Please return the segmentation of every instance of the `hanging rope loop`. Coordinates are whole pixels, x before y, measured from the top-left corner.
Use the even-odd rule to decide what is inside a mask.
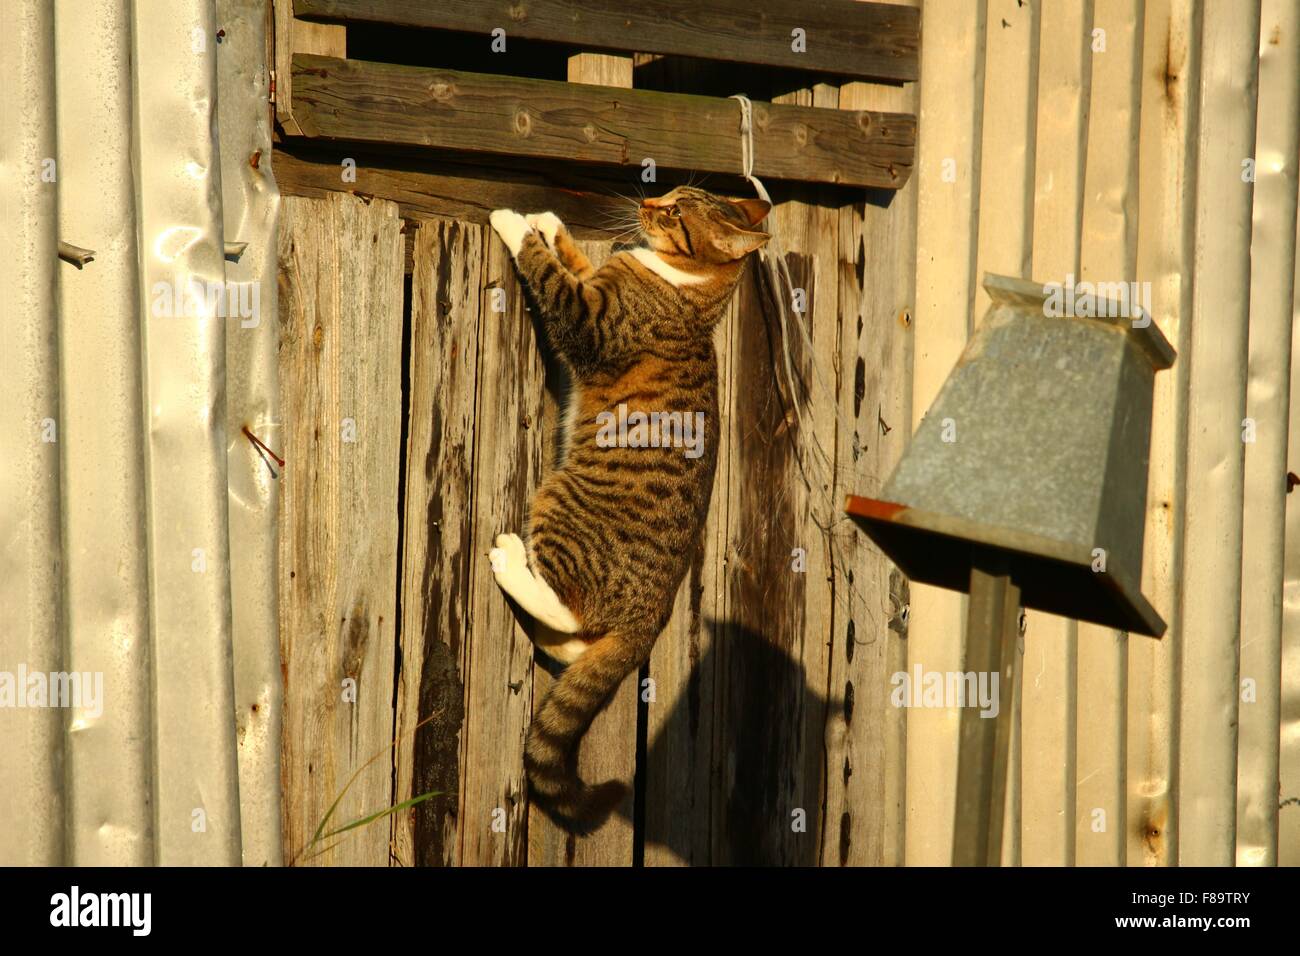
[[[822,399],[829,403],[838,427],[847,436],[855,433],[837,406],[836,393],[829,385],[818,362],[806,319],[790,321],[789,315],[794,286],[775,229],[769,224],[770,239],[766,247],[760,250],[760,259],[776,276],[772,278],[781,331],[781,359],[797,426],[797,457],[800,474],[809,496],[810,516],[825,536],[830,561],[845,577],[850,592],[857,591],[831,529],[843,519],[836,509],[833,495],[836,488],[834,459],[826,450],[815,430],[806,427],[800,400],[800,383],[795,377],[791,352],[791,324],[796,329],[803,344],[804,354],[812,366],[813,381],[820,387]],[[774,208],[774,204],[764,185],[754,173],[753,104],[746,95],[736,94],[729,97],[738,101],[741,109],[741,125],[742,173],[760,198]],[[804,393],[810,402],[813,394],[809,387]]]

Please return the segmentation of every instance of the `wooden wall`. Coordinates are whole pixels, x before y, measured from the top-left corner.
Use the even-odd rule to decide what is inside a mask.
[[[485,223],[401,215],[396,203],[340,193],[287,199],[281,242],[281,371],[288,422],[280,584],[287,706],[284,757],[286,858],[307,862],[409,865],[894,863],[899,842],[888,803],[886,675],[902,634],[892,627],[886,564],[837,515],[845,491],[875,491],[908,431],[890,396],[908,310],[903,283],[881,281],[891,300],[870,302],[861,292],[872,273],[893,272],[896,259],[863,226],[906,206],[846,204],[843,193],[778,188],[774,223],[795,286],[805,292],[807,313],[787,316],[810,329],[811,351],[790,324],[794,391],[784,377],[781,326],[769,275],[754,260],[718,332],[723,444],[710,518],[673,616],[644,674],[632,676],[588,737],[581,764],[588,777],[636,780],[635,795],[597,835],[575,840],[529,809],[521,755],[531,713],[552,679],[493,581],[486,555],[496,534],[523,528],[528,499],[553,457],[553,388],[509,255]],[[327,829],[432,790],[440,796],[345,835],[325,854],[302,852],[353,773],[358,775]],[[805,483],[801,426],[832,458]],[[595,262],[609,255],[610,241],[586,241]],[[359,682],[355,702],[340,693],[347,676]],[[405,257],[401,229],[410,254],[409,284],[399,282]],[[347,418],[357,422],[353,442],[339,436]],[[838,99],[830,88],[805,95]]]

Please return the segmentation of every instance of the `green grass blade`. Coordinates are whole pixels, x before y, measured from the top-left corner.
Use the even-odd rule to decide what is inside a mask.
[[[382,810],[324,834],[324,838],[329,838],[356,828],[420,803],[430,798],[441,794],[441,791],[431,791],[406,800],[400,803]]]

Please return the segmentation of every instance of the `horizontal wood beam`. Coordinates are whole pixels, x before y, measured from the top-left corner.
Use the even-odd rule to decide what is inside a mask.
[[[651,158],[657,167],[737,174],[741,171],[740,106],[735,100],[357,61],[297,53],[292,60],[295,118],[303,135],[310,137],[638,167]],[[754,107],[754,173],[760,177],[897,189],[907,181],[913,162],[916,122],[912,115],[755,103]]]
[[[444,29],[483,34],[486,52],[492,30],[500,28],[510,37],[557,42],[584,48],[679,55],[767,66],[811,70],[862,79],[917,81],[920,19],[917,7],[843,0],[659,0],[648,2],[629,0],[346,0],[294,0],[295,14],[303,17]],[[795,30],[803,30],[801,44],[796,42]]]

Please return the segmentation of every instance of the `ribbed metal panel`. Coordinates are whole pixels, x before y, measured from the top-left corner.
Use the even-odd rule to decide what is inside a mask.
[[[283,692],[277,614],[277,521],[280,485],[278,464],[259,453],[243,432],[244,427],[283,457],[277,367],[279,338],[276,243],[280,196],[272,173],[266,0],[217,0],[218,23],[225,33],[218,60],[222,200],[226,241],[249,244],[237,261],[224,264],[227,282],[245,283],[258,292],[256,315],[226,322],[226,445],[228,460],[234,684],[244,864],[281,864],[280,751]]]
[[[103,674],[104,707],[98,719],[74,712],[67,715],[65,771],[67,862],[78,865],[145,865],[156,861],[152,755],[154,740],[145,419],[145,375],[141,333],[143,293],[137,225],[140,211],[132,167],[134,151],[131,9],[119,0],[56,0],[55,32],[60,238],[96,250],[95,261],[81,270],[60,267],[59,309],[63,596],[67,671]]]
[[[1300,863],[1300,557],[1295,520],[1282,537],[1288,446],[1296,233],[1297,14],[1295,2],[1198,3],[1193,0],[1115,0],[1009,8],[929,0],[923,24],[914,413],[919,420],[951,368],[978,306],[961,311],[984,267],[1052,281],[1150,282],[1150,309],[1180,358],[1156,380],[1142,588],[1170,626],[1159,642],[1030,613],[1027,624],[1020,738],[1020,853],[1024,864]],[[946,862],[955,720],[945,711],[914,709],[907,714],[907,861]],[[914,586],[909,661],[937,671],[960,666],[960,599]],[[1018,198],[1031,186],[1035,209],[1028,223],[1032,265],[1019,269],[1023,219]],[[1022,91],[1018,79],[1028,57],[1037,57],[1036,89]],[[1040,25],[1028,50],[1014,36],[1037,10]],[[956,180],[942,178],[944,159],[955,161]],[[1036,98],[1030,127],[1017,125]],[[1033,143],[1037,162],[1023,161]]]
[[[0,504],[0,589],[8,623],[0,635],[0,672],[73,672],[103,693],[60,707],[0,707],[0,863],[66,863],[80,865],[279,863],[278,766],[279,677],[274,584],[274,482],[239,430],[245,422],[275,441],[275,232],[278,197],[268,164],[249,165],[255,149],[269,156],[264,2],[224,2],[221,22],[212,0],[55,0],[3,5],[0,185],[6,241],[0,274],[17,309],[0,383],[3,500]],[[259,323],[250,325],[227,295],[227,279],[256,283]],[[244,261],[227,269],[224,218],[247,244]],[[55,256],[60,240],[94,252],[80,269]],[[240,812],[240,769],[246,775],[247,809]],[[218,126],[218,60],[225,99]],[[241,818],[251,825],[246,850],[241,844]],[[236,151],[223,165],[221,139]],[[228,352],[239,373],[227,380]],[[232,580],[241,611],[232,612]]]
[[[923,3],[922,14],[923,47],[917,175],[918,183],[916,295],[913,392],[913,428],[928,409],[967,340],[976,286],[977,219],[980,178],[986,0]],[[905,860],[908,865],[944,865],[951,861],[959,711],[955,708],[919,708],[908,711],[906,763],[906,819]],[[920,584],[912,586],[908,646],[908,671],[949,672],[962,670],[964,599],[951,592]]]
[[[1179,863],[1191,865],[1231,865],[1235,860],[1238,672],[1242,570],[1241,556],[1249,299],[1252,184],[1243,177],[1243,161],[1254,153],[1260,11],[1258,3],[1206,4],[1202,34],[1194,278],[1188,375],[1185,544],[1182,566],[1181,640],[1184,682],[1181,700],[1182,741],[1179,776]]]
[[[0,602],[5,622],[0,628],[0,670],[63,671],[63,587],[60,539],[60,438],[57,282],[60,265],[56,255],[57,171],[51,168],[56,152],[53,21],[53,1],[17,4],[5,0],[0,10],[7,27],[0,35],[0,220],[4,224],[0,252],[0,287],[5,290],[6,343],[0,349],[0,572]],[[51,708],[0,710],[0,866],[60,864],[65,858],[63,822],[63,713]]]

